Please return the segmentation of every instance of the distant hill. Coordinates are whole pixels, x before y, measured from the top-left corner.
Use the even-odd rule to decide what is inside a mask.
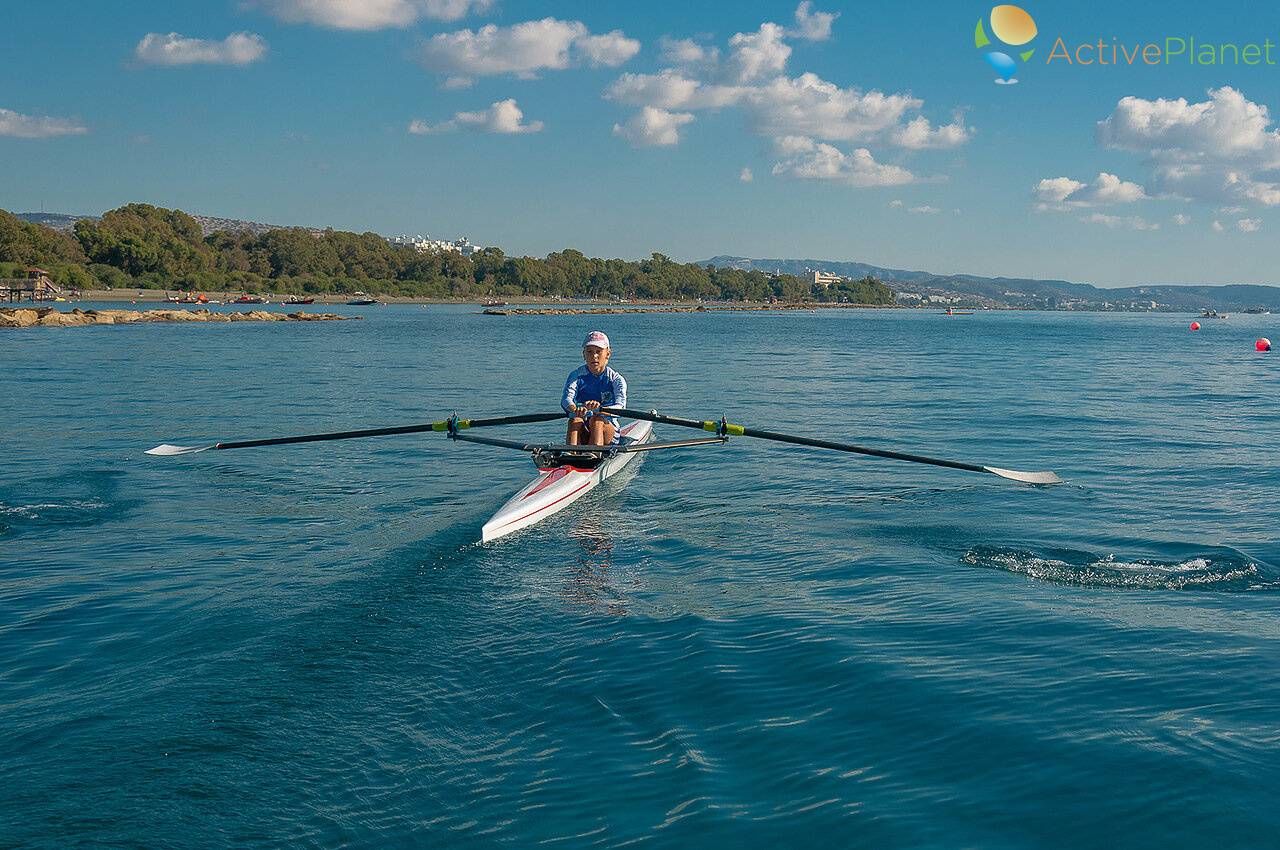
[[[72,232],[75,222],[83,219],[97,221],[100,217],[88,215],[73,215],[57,213],[31,212],[14,214],[17,218],[47,227],[60,232],[68,233]]]
[[[266,224],[257,222],[192,214],[193,218],[199,223],[205,236],[217,231],[247,232],[257,235],[273,230],[284,229],[292,226],[286,225]],[[18,218],[63,232],[69,233],[73,230],[75,222],[84,219],[95,221],[99,220],[99,216],[37,212],[15,213]],[[313,228],[303,228],[314,234],[324,233],[323,229]]]
[[[1224,311],[1240,311],[1251,308],[1262,308],[1280,312],[1280,287],[1252,285],[1153,285],[1117,288],[1104,288],[1068,281],[976,276],[964,274],[940,275],[929,272],[887,268],[858,262],[808,259],[756,259],[722,255],[703,261],[701,265],[806,275],[821,271],[853,278],[874,276],[896,290],[900,304],[930,303],[1035,309],[1099,310],[1199,311],[1208,308]]]

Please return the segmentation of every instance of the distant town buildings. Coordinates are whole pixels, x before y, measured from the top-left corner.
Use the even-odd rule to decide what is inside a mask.
[[[419,235],[415,236],[400,235],[386,239],[390,244],[397,247],[411,247],[422,253],[432,253],[455,252],[468,257],[480,249],[464,236],[452,241],[433,239],[428,236]]]
[[[839,275],[819,270],[813,270],[813,283],[826,288],[834,284],[838,284],[846,279]]]

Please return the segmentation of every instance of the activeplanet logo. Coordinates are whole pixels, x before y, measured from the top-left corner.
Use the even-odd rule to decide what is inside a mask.
[[[975,47],[984,50],[984,58],[995,70],[998,76],[993,82],[1004,85],[1016,84],[1018,80],[1014,76],[1019,66],[1014,58],[1007,53],[997,49],[985,50],[993,46],[992,36],[1003,45],[1021,47],[1029,44],[1036,36],[1038,31],[1034,19],[1023,9],[1014,5],[1005,4],[993,7],[986,19],[979,18],[975,29],[974,38]],[[1032,47],[1017,53],[1023,63],[1028,62],[1036,50]]]

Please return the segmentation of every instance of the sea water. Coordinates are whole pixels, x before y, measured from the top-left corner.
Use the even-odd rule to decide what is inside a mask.
[[[1185,316],[868,310],[537,317],[485,317],[473,306],[332,308],[365,318],[344,323],[157,325],[1,331],[0,570],[0,846],[279,847],[584,846],[1147,847],[1275,847],[1280,829],[1280,355],[1254,352],[1255,336],[1280,337],[1276,316],[1233,316],[1190,333]],[[1007,468],[1058,471],[1065,485],[1033,488],[978,474],[734,438],[728,444],[652,453],[551,521],[486,547],[477,543],[482,522],[535,472],[527,455],[427,434],[152,458],[142,451],[161,442],[191,444],[556,409],[586,331],[606,330],[632,406]],[[555,423],[494,429],[488,435],[556,443],[563,429]],[[659,439],[687,439],[697,432],[658,426]]]

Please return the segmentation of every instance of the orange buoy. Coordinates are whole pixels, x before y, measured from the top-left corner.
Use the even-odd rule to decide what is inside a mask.
[[[1193,321],[1190,326],[1190,330],[1194,331],[1198,331],[1201,326],[1199,322]]]
[[[1261,352],[1267,352],[1271,351],[1271,343],[1269,339],[1265,338],[1258,338],[1255,343],[1255,350]]]

